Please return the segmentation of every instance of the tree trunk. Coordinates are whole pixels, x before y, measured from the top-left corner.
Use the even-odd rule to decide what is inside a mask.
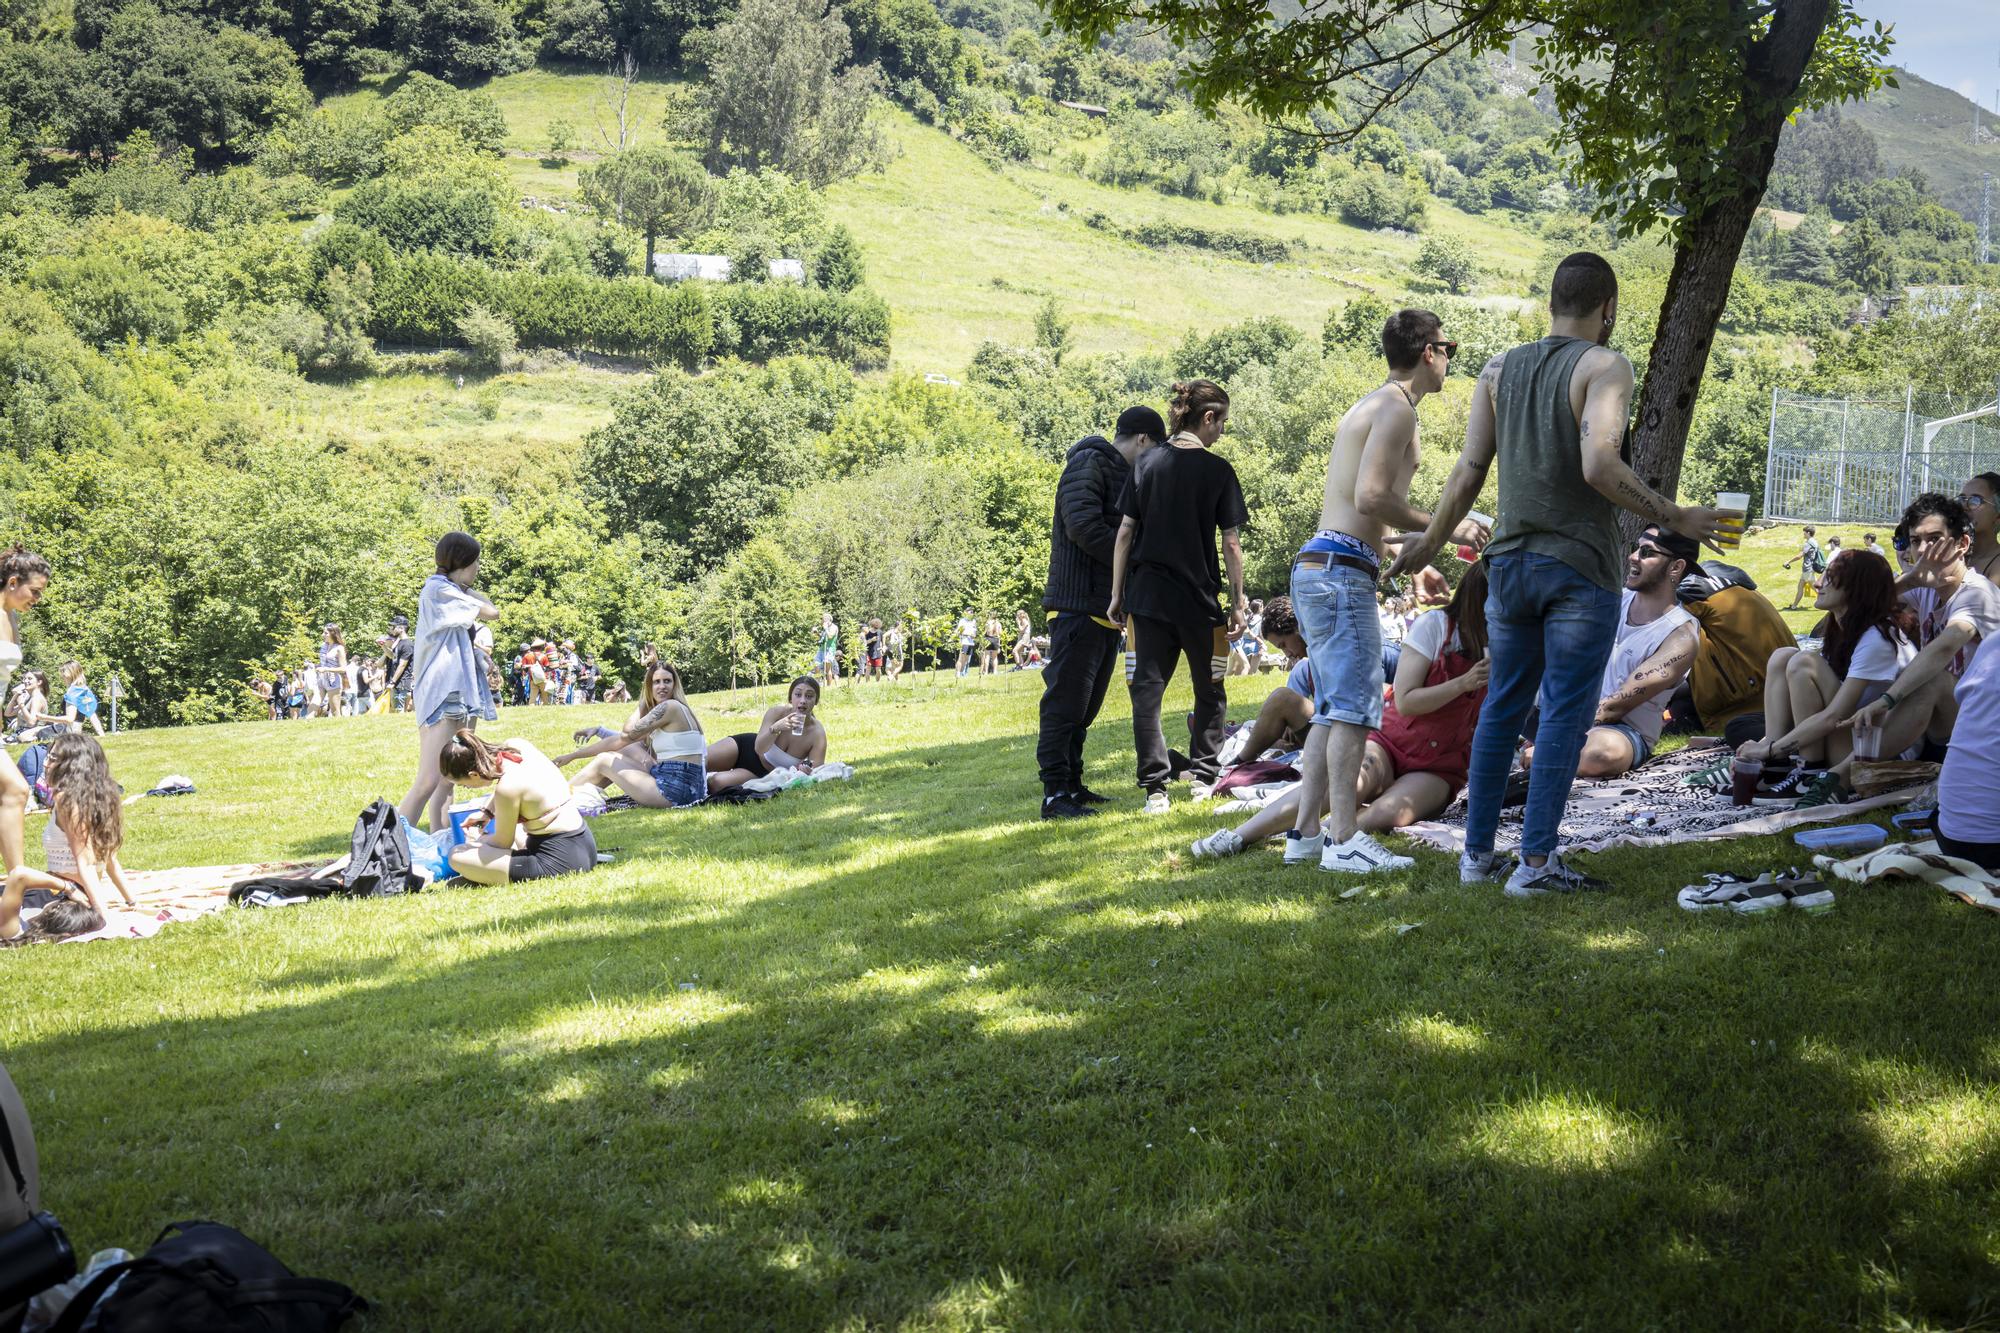
[[[1694,406],[1745,237],[1760,205],[1783,127],[1798,104],[1798,92],[1814,48],[1830,17],[1831,0],[1778,0],[1768,32],[1746,50],[1742,112],[1728,146],[1728,165],[1745,184],[1740,192],[1714,201],[1684,220],[1645,375],[1634,426],[1631,466],[1647,484],[1670,499],[1676,495]],[[1644,522],[1628,512],[1621,516],[1628,539],[1635,538]]]
[[[652,229],[648,228],[645,233],[645,256],[643,273],[650,281],[654,276],[654,256],[656,235]]]

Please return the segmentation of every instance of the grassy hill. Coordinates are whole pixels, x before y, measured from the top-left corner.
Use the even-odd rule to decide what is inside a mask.
[[[1457,884],[1454,863],[1435,852],[1349,901],[1331,879],[1262,851],[1219,865],[1190,864],[1186,845],[1220,821],[1181,802],[1163,819],[1136,814],[1124,691],[1114,688],[1089,750],[1089,780],[1120,805],[1081,827],[1035,820],[1033,675],[838,688],[825,710],[836,756],[858,766],[855,781],[758,805],[611,816],[596,831],[615,862],[582,880],[224,914],[141,941],[43,947],[2,955],[16,1002],[0,1013],[0,1047],[36,1121],[45,1195],[81,1250],[142,1246],[167,1219],[204,1215],[239,1225],[303,1272],[349,1281],[377,1305],[369,1329],[657,1328],[1958,1327],[1992,1292],[2000,1099],[1991,1079],[1993,921],[1927,887],[1842,888],[1832,916],[1718,920],[1677,910],[1672,890],[1709,870],[1781,868],[1800,853],[1779,839],[1587,857],[1617,892],[1523,903]],[[360,805],[406,784],[415,749],[407,717],[132,732],[108,744],[127,785],[184,771],[200,794],[133,806],[124,858],[133,869],[336,853]],[[511,709],[493,731],[553,746],[620,709]],[[751,700],[696,699],[711,736],[750,724]],[[1236,716],[1256,707],[1269,678],[1230,684]]]
[[[1975,145],[1970,139],[1975,104],[1960,94],[1897,67],[1898,88],[1881,88],[1865,101],[1844,105],[1841,111],[1875,135],[1885,171],[1891,175],[1910,167],[1921,171],[1944,203],[1969,218],[1977,218],[1982,171],[2000,176],[2000,127],[1989,112],[1981,113],[1982,140]]]

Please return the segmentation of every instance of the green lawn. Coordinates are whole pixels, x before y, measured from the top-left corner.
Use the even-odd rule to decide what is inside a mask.
[[[1114,813],[1078,826],[1036,822],[1034,676],[837,689],[824,712],[856,781],[755,806],[616,815],[597,827],[616,864],[575,882],[219,915],[146,942],[47,947],[0,955],[15,1001],[0,1019],[0,1047],[37,1120],[46,1196],[81,1248],[142,1244],[167,1219],[206,1215],[238,1224],[303,1270],[348,1280],[378,1305],[369,1328],[686,1328],[1957,1327],[1994,1321],[1999,1113],[1992,920],[1925,888],[1844,888],[1830,917],[1722,921],[1678,911],[1671,892],[1705,868],[1767,868],[1798,859],[1789,842],[1590,857],[1621,889],[1592,899],[1509,902],[1494,888],[1461,888],[1443,855],[1346,901],[1337,882],[1262,854],[1195,867],[1185,848],[1217,821],[1183,804],[1162,820],[1136,814],[1122,691],[1115,689],[1090,750],[1090,782],[1122,798]],[[135,733],[111,741],[127,784],[185,771],[201,794],[134,806],[126,855],[133,867],[334,853],[367,798],[404,789],[414,742],[408,720],[379,718]],[[546,743],[618,709],[510,711],[497,731]],[[711,736],[748,724],[753,707],[698,701]],[[1253,709],[1271,677],[1234,688],[1234,713]]]

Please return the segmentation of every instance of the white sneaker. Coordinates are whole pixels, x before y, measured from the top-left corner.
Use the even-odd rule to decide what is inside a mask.
[[[1506,880],[1518,864],[1513,856],[1497,852],[1477,854],[1467,852],[1461,854],[1459,865],[1461,885],[1470,885]]]
[[[1286,834],[1284,850],[1284,861],[1287,865],[1316,863],[1320,861],[1325,845],[1324,833],[1305,837],[1298,836],[1294,830]]]
[[[1212,785],[1198,782],[1191,782],[1189,785],[1190,799],[1195,802],[1201,802],[1209,800],[1213,793]]]
[[[1323,849],[1319,867],[1324,871],[1362,874],[1406,870],[1414,867],[1414,859],[1389,852],[1363,831],[1358,831],[1341,845],[1328,843]]]
[[[1539,896],[1544,894],[1606,891],[1612,887],[1608,882],[1567,866],[1558,854],[1552,852],[1541,867],[1530,866],[1524,859],[1514,870],[1503,887],[1506,896],[1520,898]]]
[[[1196,859],[1213,859],[1236,855],[1242,851],[1244,845],[1241,838],[1234,830],[1221,829],[1193,843],[1190,851]]]
[[[1168,813],[1170,808],[1168,796],[1164,791],[1154,791],[1149,793],[1142,808],[1143,813],[1155,815]]]

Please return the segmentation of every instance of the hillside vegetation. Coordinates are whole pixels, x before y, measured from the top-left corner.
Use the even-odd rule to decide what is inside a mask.
[[[624,675],[650,640],[701,683],[795,670],[823,606],[841,620],[902,619],[923,652],[965,606],[1005,615],[1038,600],[1053,484],[1066,448],[1182,377],[1220,378],[1236,403],[1226,450],[1252,502],[1244,544],[1253,594],[1280,591],[1289,554],[1314,523],[1325,450],[1341,411],[1380,380],[1380,321],[1406,301],[1433,307],[1460,346],[1460,373],[1422,409],[1428,451],[1415,498],[1434,496],[1462,429],[1472,366],[1544,327],[1542,281],[1561,255],[1583,246],[1610,254],[1624,282],[1616,345],[1644,372],[1668,257],[1653,239],[1616,237],[1550,150],[1550,115],[1509,60],[1440,60],[1385,121],[1341,141],[1328,119],[1274,126],[1229,103],[1204,116],[1177,85],[1172,46],[1137,30],[1090,48],[1043,34],[1027,5],[743,0],[647,21],[597,0],[518,12],[485,0],[417,0],[350,30],[310,4],[292,15],[207,0],[172,12],[115,3],[69,29],[0,30],[0,511],[60,574],[24,629],[31,665],[77,658],[126,682],[126,716],[144,724],[246,716],[251,677],[302,663],[325,621],[343,623],[358,648],[411,599],[437,533],[458,526],[481,537],[504,642],[568,637]],[[1787,131],[1769,201],[1799,219],[1754,233],[1719,327],[1682,478],[1689,495],[1759,487],[1771,386],[1841,390],[1924,376],[1932,388],[1971,392],[1992,383],[2000,310],[1921,311],[1850,330],[1850,313],[1911,283],[1980,283],[1968,225],[1856,120],[1828,112]],[[724,255],[733,280],[665,285],[642,276],[649,252]]]

